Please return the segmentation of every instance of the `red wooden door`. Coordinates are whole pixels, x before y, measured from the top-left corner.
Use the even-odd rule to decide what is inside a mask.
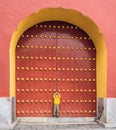
[[[86,33],[79,28],[73,25],[67,23],[61,22],[44,22],[46,23],[41,23],[34,26],[27,30],[22,36],[19,40],[17,45],[16,52],[16,105],[17,117],[30,117],[28,116],[37,117],[51,117],[53,112],[53,95],[57,89],[61,94],[60,115],[62,117],[91,117],[96,116],[96,68],[96,53],[95,48],[92,42]]]

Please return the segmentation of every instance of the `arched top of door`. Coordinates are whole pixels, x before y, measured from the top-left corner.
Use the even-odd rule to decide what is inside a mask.
[[[97,90],[97,97],[106,97],[106,91],[107,73],[107,55],[105,41],[96,24],[88,17],[84,15],[78,11],[70,9],[56,8],[44,8],[46,9],[42,9],[36,13],[34,13],[24,19],[18,26],[15,32],[13,33],[10,45],[10,96],[15,96],[15,51],[16,45],[20,37],[23,33],[25,31],[32,26],[41,22],[50,21],[62,21],[70,23],[79,27],[87,33],[92,40],[96,48],[97,52],[96,59],[97,59],[96,66],[97,73],[96,71]]]

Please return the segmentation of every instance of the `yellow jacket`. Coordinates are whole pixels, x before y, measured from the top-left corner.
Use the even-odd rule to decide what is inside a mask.
[[[60,101],[61,95],[58,93],[58,97],[56,97],[57,94],[55,93],[53,97],[54,99],[54,104],[57,105],[55,104],[59,105],[60,103]]]

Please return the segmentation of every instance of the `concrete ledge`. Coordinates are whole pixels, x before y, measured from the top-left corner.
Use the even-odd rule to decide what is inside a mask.
[[[85,118],[79,117],[74,118],[76,117],[61,117],[57,118],[49,117],[50,118],[44,117],[23,117],[21,118],[17,118],[18,122],[23,123],[32,123],[47,124],[94,124],[95,122],[95,118],[89,117],[83,117]]]
[[[13,130],[16,125],[17,125],[18,121],[13,122],[15,123],[7,124],[0,124],[0,130]]]

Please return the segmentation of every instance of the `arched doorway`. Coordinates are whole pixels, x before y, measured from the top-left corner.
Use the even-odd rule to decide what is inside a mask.
[[[90,18],[83,15],[79,12],[75,10],[70,9],[54,8],[45,8],[36,13],[33,14],[25,18],[18,26],[16,30],[13,34],[10,45],[10,96],[14,98],[16,97],[16,72],[15,67],[16,69],[15,58],[16,60],[15,52],[17,43],[21,35],[29,28],[36,24],[46,21],[64,21],[72,24],[79,27],[85,31],[90,37],[92,40],[95,46],[97,54],[96,52],[96,94],[97,98],[102,104],[104,106],[103,102],[101,100],[106,97],[107,93],[106,91],[107,75],[107,56],[106,47],[104,39],[97,26]],[[97,116],[102,114],[101,109],[99,113],[99,107],[97,106],[98,111]],[[15,109],[15,103],[12,104],[13,108],[13,112]],[[14,112],[13,118],[15,119],[15,114]],[[99,102],[98,103],[99,106]]]
[[[96,50],[94,45],[92,41],[88,35],[82,30],[78,27],[74,25],[65,22],[57,21],[44,22],[37,24],[33,26],[23,33],[17,44],[16,53],[16,111],[17,117],[52,117],[53,109],[52,111],[53,105],[53,95],[57,90],[61,94],[60,117],[96,117]]]

